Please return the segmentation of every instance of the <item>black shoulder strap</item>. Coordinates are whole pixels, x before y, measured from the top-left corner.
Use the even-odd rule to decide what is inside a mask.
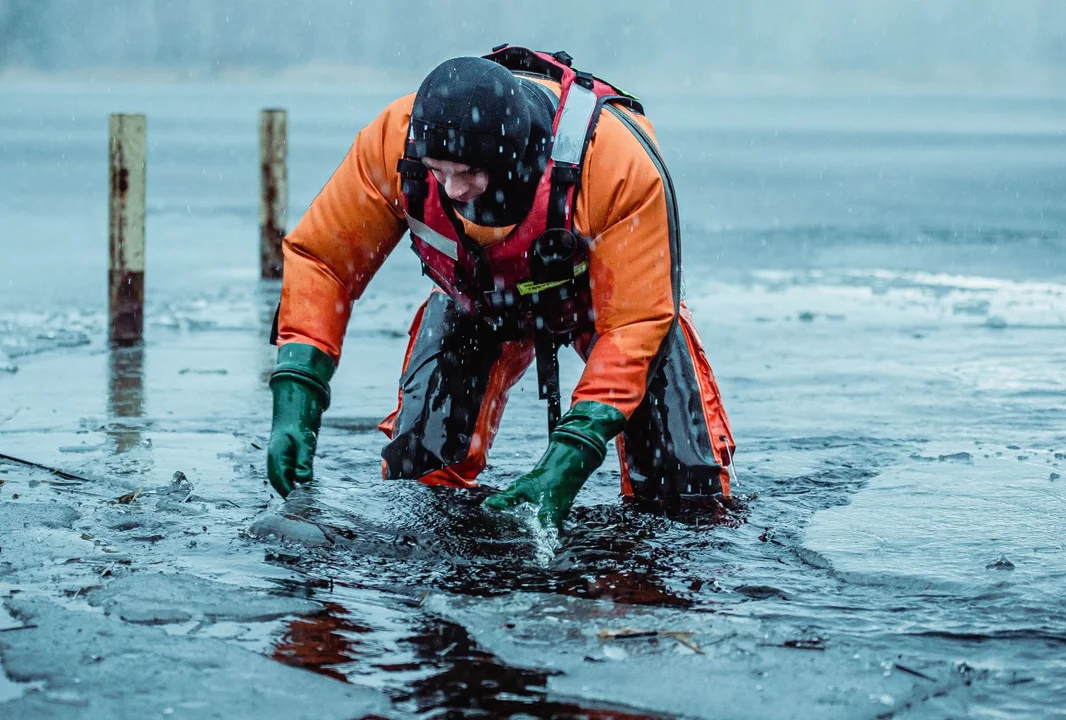
[[[547,218],[547,229],[559,228],[570,229],[567,225],[567,201],[570,188],[575,188],[569,209],[570,222],[572,226],[574,205],[580,185],[585,156],[599,120],[604,104],[612,98],[597,98],[581,142],[580,151],[576,158],[572,155],[565,157],[555,151],[559,148],[560,138],[556,137],[556,144],[553,148],[553,166]],[[576,92],[592,92],[576,80],[570,91],[575,92],[574,86],[582,87]]]
[[[401,177],[401,190],[405,197],[407,204],[407,213],[421,222],[424,217],[424,206],[428,191],[427,174],[428,170],[422,162],[412,159],[409,153],[410,149],[409,145],[405,149],[405,155],[398,161],[397,170]]]

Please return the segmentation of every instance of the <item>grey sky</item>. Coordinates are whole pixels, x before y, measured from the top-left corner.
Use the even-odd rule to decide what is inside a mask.
[[[0,0],[0,69],[7,71],[164,71],[201,78],[231,74],[322,73],[326,68],[343,78],[382,70],[421,72],[450,55],[480,53],[502,41],[570,51],[581,65],[622,82],[664,75],[664,83],[684,86],[755,85],[781,88],[932,87],[970,91],[1066,93],[1066,2],[1055,0],[649,0],[539,0],[530,4],[495,0],[415,0],[373,3],[355,0]]]

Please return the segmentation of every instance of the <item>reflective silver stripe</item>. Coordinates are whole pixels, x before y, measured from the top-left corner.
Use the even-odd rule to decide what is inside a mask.
[[[551,157],[553,161],[576,165],[580,162],[586,134],[598,101],[597,94],[575,82],[571,85],[564,104],[555,139]]]
[[[454,261],[458,261],[458,254],[456,242],[433,230],[428,226],[409,215],[405,212],[405,217],[412,234],[417,237],[425,243],[448,257]]]

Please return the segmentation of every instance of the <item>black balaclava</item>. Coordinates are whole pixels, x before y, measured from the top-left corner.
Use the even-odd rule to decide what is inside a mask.
[[[456,210],[470,221],[483,226],[505,226],[520,222],[532,207],[536,187],[548,160],[554,111],[547,96],[532,83],[520,80],[500,64],[481,58],[461,57],[446,61],[431,72],[422,83],[414,99],[409,136],[413,142],[410,154],[413,159],[429,158],[463,163],[487,172],[490,179],[486,192],[470,203],[452,203]],[[451,202],[443,192],[442,199]]]

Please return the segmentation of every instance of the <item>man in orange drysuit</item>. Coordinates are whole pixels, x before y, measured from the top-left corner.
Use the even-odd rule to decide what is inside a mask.
[[[267,464],[271,484],[284,497],[297,484],[310,481],[317,436],[352,305],[407,230],[426,274],[439,286],[416,313],[400,381],[399,406],[379,426],[390,439],[382,451],[384,476],[462,488],[476,487],[511,388],[535,359],[541,395],[549,401],[549,446],[533,470],[484,502],[492,510],[533,503],[543,524],[562,525],[581,486],[604,459],[608,442],[617,437],[624,494],[673,506],[685,495],[728,495],[733,439],[712,372],[681,296],[679,224],[672,184],[639,102],[589,74],[573,71],[566,53],[546,54],[503,45],[484,58],[454,58],[434,69],[415,93],[396,100],[358,134],[349,153],[284,244],[284,277],[275,342],[279,345],[278,364],[271,381],[275,409]],[[569,411],[559,417],[557,348],[571,343],[586,363]]]

